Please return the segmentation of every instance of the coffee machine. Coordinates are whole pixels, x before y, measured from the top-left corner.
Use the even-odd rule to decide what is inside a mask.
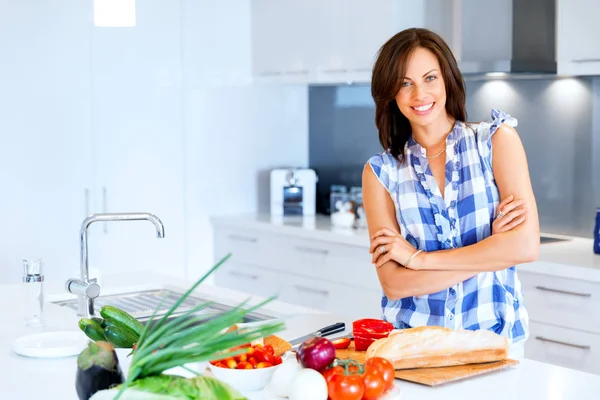
[[[316,212],[316,188],[318,179],[314,170],[303,168],[290,168],[286,169],[275,169],[270,172],[270,210],[272,215],[283,216],[283,215],[310,216],[314,216]]]

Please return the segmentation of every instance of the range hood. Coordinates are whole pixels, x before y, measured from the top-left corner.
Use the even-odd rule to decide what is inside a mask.
[[[459,51],[459,63],[462,72],[467,75],[544,74],[557,74],[556,53],[556,0],[454,0],[454,35],[461,39],[453,44]]]

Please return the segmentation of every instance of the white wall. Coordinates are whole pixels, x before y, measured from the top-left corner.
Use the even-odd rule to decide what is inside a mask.
[[[185,243],[184,265],[164,266],[165,272],[184,271],[192,280],[213,264],[212,232],[208,219],[211,214],[251,212],[267,207],[267,170],[282,165],[308,165],[307,87],[303,86],[252,86],[251,71],[250,0],[138,0],[136,28],[96,28],[92,26],[92,0],[0,2],[0,51],[4,58],[0,66],[0,180],[4,185],[0,202],[0,218],[5,230],[0,236],[0,283],[19,281],[21,257],[40,257],[46,262],[47,278],[63,279],[79,268],[78,230],[88,208],[97,212],[102,181],[108,174],[113,182],[119,178],[119,167],[127,161],[127,177],[138,176],[146,185],[154,175],[171,192],[172,210],[162,203],[130,202],[129,197],[146,196],[152,191],[125,192],[127,181],[116,182],[113,186],[122,187],[122,204],[158,204],[166,218],[183,219],[182,236],[174,236]],[[128,247],[106,243],[101,251],[115,253],[105,259],[91,254],[92,263],[105,272],[117,272],[137,258],[128,253]],[[160,249],[148,226],[141,227],[148,240],[136,243],[137,255],[145,248],[159,256]],[[116,144],[127,147],[128,151],[113,151]],[[86,206],[85,189],[91,196],[91,206]],[[165,221],[166,236],[172,227]],[[150,169],[153,159],[161,163]],[[109,211],[154,211],[113,209]],[[89,241],[94,242],[95,228]]]

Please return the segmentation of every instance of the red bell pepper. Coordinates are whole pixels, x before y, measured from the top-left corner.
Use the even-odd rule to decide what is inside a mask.
[[[388,337],[390,333],[395,327],[389,322],[376,319],[361,319],[353,322],[353,332],[355,347],[356,351],[366,351],[373,342],[379,339]]]

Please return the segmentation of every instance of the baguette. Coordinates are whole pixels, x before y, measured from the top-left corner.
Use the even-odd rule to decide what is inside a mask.
[[[394,365],[395,369],[405,369],[439,367],[491,362],[507,359],[509,351],[509,344],[508,339],[489,330],[453,330],[448,328],[432,326],[426,326],[392,331],[387,338],[379,339],[371,344],[366,352],[366,358],[379,357],[386,358]]]

